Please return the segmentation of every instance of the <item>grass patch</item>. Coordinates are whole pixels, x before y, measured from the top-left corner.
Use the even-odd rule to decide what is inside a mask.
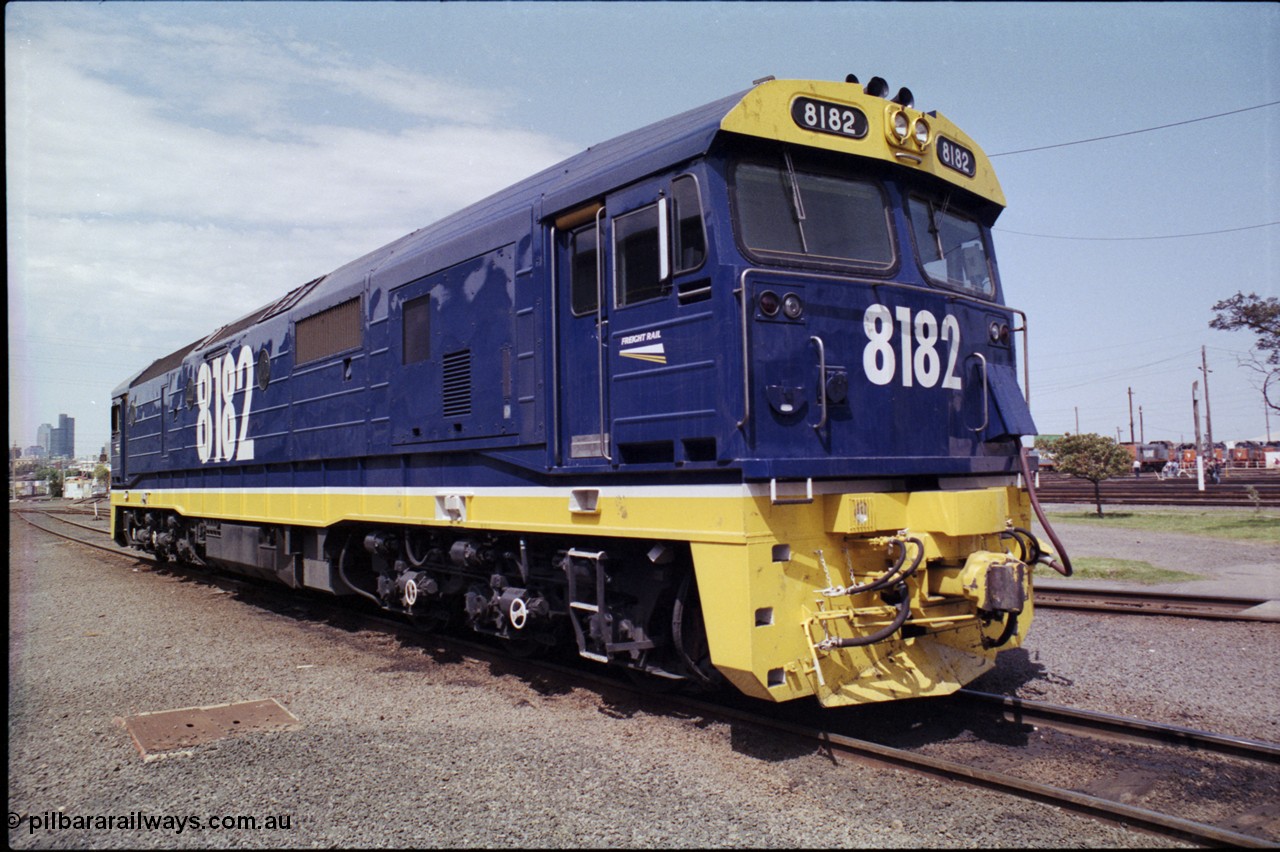
[[[1104,515],[1100,517],[1093,511],[1047,513],[1050,520],[1074,524],[1086,524],[1109,528],[1135,529],[1158,532],[1172,532],[1241,541],[1280,542],[1280,515],[1272,512],[1211,512],[1189,511],[1174,512],[1154,511],[1107,511],[1104,504]]]
[[[1208,579],[1204,576],[1180,571],[1159,568],[1145,561],[1128,560],[1102,557],[1073,558],[1073,579],[1108,580],[1149,584],[1169,583]]]

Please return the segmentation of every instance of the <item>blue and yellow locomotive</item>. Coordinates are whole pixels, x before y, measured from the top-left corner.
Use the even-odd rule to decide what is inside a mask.
[[[523,652],[564,643],[588,659],[702,685],[726,680],[745,694],[778,701],[813,695],[826,706],[949,693],[990,667],[997,651],[1018,646],[1032,621],[1032,565],[1058,562],[1030,533],[1030,474],[1020,438],[1036,431],[1017,378],[1014,342],[1026,319],[1004,304],[989,232],[1005,201],[983,151],[942,114],[917,111],[906,88],[892,98],[880,77],[863,86],[852,76],[842,83],[774,80],[604,143],[321,277],[154,363],[113,392],[112,523],[116,542],[169,559],[267,577],[295,588],[361,596],[426,626],[453,624],[503,638]]]

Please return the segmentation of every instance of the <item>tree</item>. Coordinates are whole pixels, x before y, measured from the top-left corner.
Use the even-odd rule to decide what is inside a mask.
[[[37,478],[46,480],[50,498],[59,498],[63,495],[64,483],[64,476],[62,470],[56,467],[46,467],[37,472]]]
[[[1119,445],[1111,438],[1092,433],[1069,435],[1056,439],[1037,439],[1036,448],[1042,452],[1051,452],[1054,458],[1056,469],[1063,473],[1093,482],[1097,515],[1103,515],[1100,487],[1100,482],[1109,478],[1125,476],[1131,473],[1133,458],[1127,450]]]
[[[1234,296],[1216,303],[1213,307],[1216,317],[1209,323],[1212,328],[1231,331],[1244,330],[1253,332],[1256,336],[1255,346],[1257,353],[1249,361],[1241,361],[1262,375],[1262,392],[1265,404],[1271,409],[1280,411],[1280,392],[1268,393],[1273,386],[1280,390],[1280,299],[1273,297],[1263,298],[1254,293],[1246,295],[1238,291]]]

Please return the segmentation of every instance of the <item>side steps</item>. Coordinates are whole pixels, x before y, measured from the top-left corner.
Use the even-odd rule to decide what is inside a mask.
[[[593,552],[569,549],[564,563],[567,585],[567,604],[580,656],[597,662],[608,663],[614,662],[634,667],[635,663],[630,658],[614,659],[617,654],[631,654],[654,648],[656,643],[626,623],[620,625],[618,617],[608,608],[606,597],[608,555],[605,551]],[[579,578],[582,574],[595,579],[594,597],[588,588],[579,589]],[[623,635],[633,637],[622,642]]]

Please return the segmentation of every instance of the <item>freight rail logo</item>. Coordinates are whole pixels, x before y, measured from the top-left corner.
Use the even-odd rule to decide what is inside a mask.
[[[661,341],[661,329],[621,337],[619,342],[623,348],[618,352],[621,357],[661,364],[667,364],[667,359],[664,345]]]

